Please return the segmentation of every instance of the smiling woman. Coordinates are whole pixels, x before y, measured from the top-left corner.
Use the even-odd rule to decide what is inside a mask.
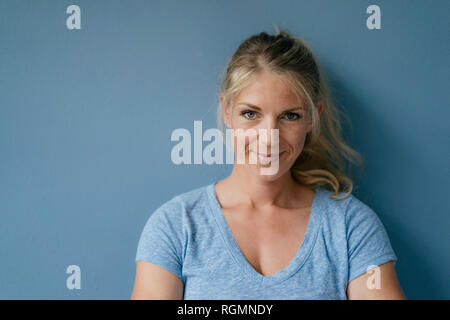
[[[218,127],[223,130],[222,120],[224,115],[227,127],[233,127],[230,121],[239,121],[237,126],[251,127],[257,126],[274,126],[281,130],[289,128],[288,132],[299,145],[293,157],[294,161],[289,168],[294,179],[301,184],[312,186],[322,186],[333,192],[332,198],[337,198],[340,191],[346,191],[341,197],[346,197],[352,192],[353,183],[344,170],[346,160],[353,164],[363,165],[363,160],[359,153],[346,144],[341,137],[341,125],[338,117],[344,114],[334,105],[329,92],[327,83],[317,60],[309,47],[303,40],[293,36],[287,31],[280,31],[277,36],[271,36],[265,33],[253,36],[242,43],[229,61],[220,90],[221,103],[218,110]],[[280,121],[268,122],[271,118],[263,117],[262,106],[268,106],[267,110],[276,111],[271,107],[279,106]],[[227,119],[229,111],[241,112],[245,120],[256,120],[257,122],[244,122],[241,118]],[[293,112],[291,106],[302,108],[300,114]],[[296,139],[300,135],[302,139]]]
[[[404,295],[397,280],[394,267],[397,258],[383,224],[373,210],[352,194],[353,183],[345,172],[345,161],[357,164],[362,162],[360,155],[344,142],[340,135],[339,113],[331,100],[323,74],[310,48],[300,39],[285,31],[273,35],[264,32],[250,37],[241,44],[228,63],[219,94],[218,125],[223,132],[222,120],[233,132],[233,145],[236,150],[239,140],[244,141],[244,163],[235,162],[229,177],[174,197],[159,207],[149,218],[140,237],[136,258],[137,270],[132,299],[387,299],[403,299]],[[278,164],[278,171],[263,176],[260,169],[275,160]],[[369,283],[369,268],[378,267],[376,291]],[[276,130],[277,136],[259,134],[260,130]],[[249,161],[251,156],[258,158],[256,164]],[[253,129],[257,134],[247,135]]]

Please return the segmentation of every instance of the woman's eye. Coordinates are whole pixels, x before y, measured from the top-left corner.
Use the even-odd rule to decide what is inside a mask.
[[[256,114],[255,112],[250,110],[246,110],[241,113],[242,116],[249,120],[253,120],[256,118]],[[285,114],[285,118],[290,121],[293,121],[298,119],[302,117],[299,114],[291,112],[289,112]]]
[[[242,115],[247,119],[251,120],[254,119],[255,115],[255,112],[248,110],[244,111],[240,114]],[[246,116],[246,115],[250,114],[250,117]]]
[[[285,116],[287,116],[287,120],[294,121],[292,120],[296,120],[301,117],[300,116],[300,115],[296,113],[290,112],[288,114],[287,112]]]

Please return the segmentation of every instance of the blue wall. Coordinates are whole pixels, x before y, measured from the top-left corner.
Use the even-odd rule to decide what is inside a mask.
[[[170,152],[175,143],[170,141],[171,132],[178,127],[193,130],[193,120],[203,120],[203,129],[215,127],[218,79],[225,63],[243,39],[254,33],[274,30],[273,25],[287,28],[308,42],[318,57],[329,79],[337,104],[347,110],[353,125],[344,127],[351,145],[363,154],[367,169],[357,182],[354,194],[374,209],[385,224],[398,257],[397,272],[407,297],[411,299],[450,299],[449,201],[449,82],[448,1],[366,1],[362,0],[254,1],[21,1],[0,1],[0,298],[39,299],[129,299],[133,287],[137,241],[150,213],[172,196],[212,182],[229,174],[231,166],[186,165],[177,167],[170,160]],[[82,290],[67,290],[66,285],[66,267],[73,264],[81,266]],[[67,30],[65,9],[73,3],[81,7],[81,30]],[[381,30],[369,30],[366,26],[366,7],[377,3],[381,9]]]

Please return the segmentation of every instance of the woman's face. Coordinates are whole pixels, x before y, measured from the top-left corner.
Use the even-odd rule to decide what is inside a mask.
[[[313,128],[311,122],[307,117],[307,112],[298,103],[295,95],[287,84],[278,77],[267,71],[263,71],[246,87],[242,90],[228,108],[223,102],[223,95],[220,96],[225,124],[233,130],[234,136],[233,142],[236,158],[240,149],[245,160],[244,168],[266,180],[274,181],[290,170],[293,164],[302,151],[307,133]],[[269,167],[278,169],[271,170],[272,174],[261,174],[261,169]],[[237,144],[238,139],[245,140],[245,151]],[[278,140],[275,135],[271,136],[271,129],[278,129]],[[248,134],[250,129],[254,129],[255,135]],[[257,161],[250,163],[250,156],[253,152],[252,158]],[[261,154],[270,155],[268,158],[260,157]],[[270,152],[276,149],[278,145],[278,152]]]

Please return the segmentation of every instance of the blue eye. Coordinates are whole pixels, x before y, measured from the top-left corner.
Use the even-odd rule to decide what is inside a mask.
[[[256,114],[254,111],[250,110],[246,110],[240,113],[245,118],[249,120],[253,120],[256,118]],[[298,114],[293,112],[289,112],[285,114],[285,119],[290,121],[294,121],[302,117]]]
[[[291,112],[288,113],[287,112],[285,116],[290,115],[294,115],[294,118],[292,118],[288,117],[287,120],[292,121],[299,119],[301,116],[299,114]]]
[[[245,110],[247,111],[243,111],[241,114],[243,117],[244,115],[244,118],[251,120],[255,119],[253,118],[255,117],[247,117],[246,114],[251,113],[251,114],[255,114],[254,112],[250,110]]]

